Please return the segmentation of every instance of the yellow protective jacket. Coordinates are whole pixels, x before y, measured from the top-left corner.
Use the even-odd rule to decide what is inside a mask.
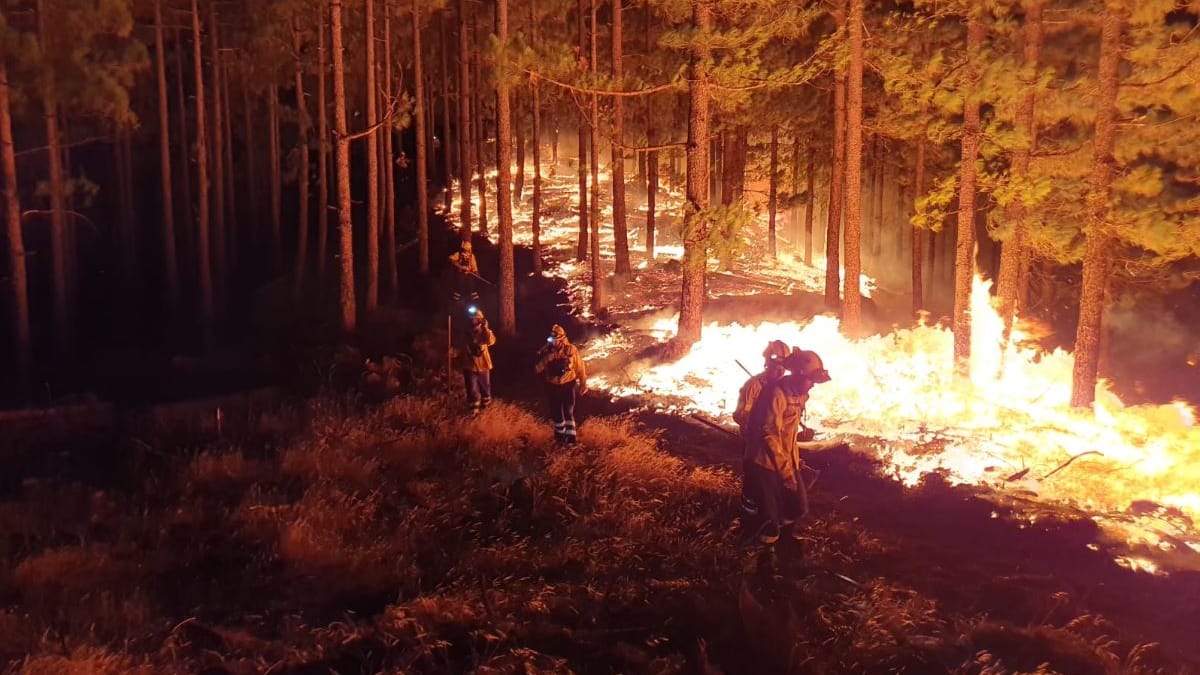
[[[788,376],[764,389],[753,407],[746,426],[747,458],[755,464],[774,472],[780,477],[787,488],[794,490],[798,488],[799,473],[802,462],[798,454],[797,433],[812,384],[801,377]]]
[[[747,424],[754,405],[764,388],[780,379],[787,372],[780,369],[769,369],[758,374],[751,376],[743,385],[739,391],[737,406],[732,415],[733,419],[740,427],[744,437],[746,436]]]
[[[494,367],[490,354],[490,347],[494,345],[496,341],[494,333],[487,324],[474,324],[466,340],[465,348],[460,350],[459,359],[461,370],[472,372],[480,372],[489,371]]]
[[[549,345],[540,352],[538,361],[534,370],[550,384],[563,384],[578,380],[581,384],[586,385],[587,374],[585,366],[577,348],[566,339]],[[561,359],[566,359],[567,369],[560,375],[550,372],[549,367],[552,363]]]
[[[471,253],[467,253],[460,251],[449,255],[450,264],[459,272],[466,273],[478,274],[478,268],[475,256]]]

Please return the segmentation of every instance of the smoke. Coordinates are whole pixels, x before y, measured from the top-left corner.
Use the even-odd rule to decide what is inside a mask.
[[[1112,378],[1118,390],[1128,396],[1159,402],[1182,396],[1194,403],[1200,402],[1200,336],[1184,323],[1184,318],[1167,306],[1169,299],[1157,294],[1134,292],[1118,297],[1106,315],[1107,343],[1102,364],[1104,375]]]

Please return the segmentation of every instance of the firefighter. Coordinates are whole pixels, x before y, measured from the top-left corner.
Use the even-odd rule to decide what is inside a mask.
[[[467,398],[472,414],[476,415],[491,403],[491,389],[490,374],[493,364],[490,354],[490,348],[496,341],[482,310],[472,305],[468,310],[472,323],[465,337],[465,349],[461,351],[460,361]]]
[[[460,250],[450,255],[449,261],[455,277],[453,295],[455,302],[463,299],[478,300],[478,294],[475,288],[475,282],[479,274],[477,261],[473,253],[473,248],[469,239],[461,242]]]
[[[781,379],[786,373],[781,361],[790,353],[789,347],[782,341],[776,340],[769,343],[763,353],[764,367],[762,372],[752,376],[744,383],[739,391],[737,405],[732,417],[740,429],[744,443],[749,440],[747,422],[754,404],[765,387]],[[741,503],[742,510],[749,517],[757,516],[759,510],[758,504],[753,494],[753,487],[749,478],[751,462],[750,446],[747,442],[744,447],[743,464],[743,485]]]
[[[778,541],[783,527],[792,524],[791,536],[795,540],[800,539],[800,528],[796,523],[808,515],[807,490],[801,475],[802,461],[798,455],[797,434],[813,384],[829,381],[829,376],[816,353],[795,349],[781,362],[788,374],[776,382],[765,387],[755,404],[747,421],[748,438],[747,443],[751,464],[748,468],[748,480],[753,484],[754,496],[758,499],[763,518],[757,537],[762,544],[772,545]]]
[[[578,350],[568,339],[562,326],[555,324],[551,328],[547,343],[539,352],[535,370],[544,380],[546,397],[550,408],[556,443],[573,444],[577,441],[576,423],[574,417],[574,408],[577,394],[581,395],[587,393],[586,368]]]

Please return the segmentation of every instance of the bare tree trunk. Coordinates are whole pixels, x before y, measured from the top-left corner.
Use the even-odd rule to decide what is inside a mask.
[[[310,197],[309,193],[310,125],[305,95],[303,62],[301,56],[303,46],[300,25],[299,16],[294,14],[293,19],[292,43],[295,60],[295,69],[294,76],[296,92],[298,123],[298,140],[300,155],[297,177],[298,189],[298,212],[297,245],[292,288],[294,301],[299,304],[302,298],[304,280],[307,269],[307,262]]]
[[[255,247],[262,243],[262,226],[259,195],[260,181],[258,176],[257,147],[254,131],[254,111],[251,99],[249,78],[244,75],[241,88],[242,94],[244,147],[246,154],[246,186],[247,194],[252,196],[249,200],[249,212],[251,225],[248,234],[250,240]]]
[[[477,185],[480,202],[479,207],[478,229],[480,234],[486,237],[489,229],[486,192],[486,177],[487,165],[485,148],[486,141],[482,95],[482,78],[481,55],[476,51],[472,58],[475,86],[472,91],[474,111],[474,129],[475,151],[477,162]],[[472,28],[476,45],[480,43],[478,32],[478,21],[475,21]]]
[[[385,123],[380,131],[379,153],[383,209],[383,266],[386,277],[386,296],[391,302],[399,297],[399,272],[397,254],[396,196],[394,162],[396,135],[392,125]],[[392,32],[390,0],[385,0],[383,5],[384,25],[384,66],[382,82],[377,99],[381,110],[387,110],[395,94],[392,70]],[[422,131],[426,123],[423,88],[425,83],[418,67],[417,83],[418,91],[421,95],[420,107],[414,110],[418,130]],[[418,133],[418,160],[422,159],[422,151],[429,147],[425,133]],[[428,198],[427,192],[418,191],[418,198],[424,197],[425,209],[420,209],[422,218],[427,218]],[[419,31],[419,17],[415,17],[415,31]],[[425,162],[418,161],[426,171],[426,176],[428,170]],[[418,181],[418,189],[425,183]]]
[[[526,155],[525,148],[526,141],[524,127],[524,118],[519,91],[512,93],[516,113],[514,123],[515,149],[517,165],[513,188],[515,200],[520,201],[523,197],[525,182]]]
[[[861,208],[862,188],[861,184],[863,140],[862,120],[863,110],[863,10],[864,0],[850,0],[849,23],[850,54],[847,78],[846,200],[844,268],[842,319],[842,332],[851,337],[857,337],[861,331],[861,299],[860,290],[862,213]]]
[[[512,202],[510,175],[512,159],[512,125],[508,79],[502,75],[496,80],[498,161],[497,172],[497,206],[499,225],[499,293],[500,333],[511,336],[516,334],[515,297],[515,279]],[[502,48],[508,44],[509,32],[508,0],[498,0],[496,7],[497,38]]]
[[[226,246],[226,274],[228,275],[238,267],[239,248],[237,244],[239,228],[236,205],[235,182],[235,166],[233,158],[232,111],[229,80],[230,70],[228,59],[221,59],[221,95],[223,130],[223,140],[225,192],[225,223],[224,227]]]
[[[192,0],[193,65],[195,82],[196,148],[198,184],[197,206],[198,213],[197,244],[201,302],[201,322],[206,344],[211,346],[215,324],[215,309],[210,248],[209,217],[209,182],[205,110],[205,89],[203,75],[201,24],[198,4],[198,0]]]
[[[117,163],[119,216],[118,251],[121,282],[125,293],[135,292],[137,276],[137,258],[136,225],[132,184],[134,179],[132,140],[130,130],[122,128],[117,133],[115,158]]]
[[[278,109],[278,87],[273,81],[268,88],[269,163],[270,173],[271,225],[271,249],[272,273],[279,270],[282,258],[281,196],[282,192],[281,146],[279,128],[280,123]]]
[[[1005,213],[1013,228],[1011,235],[1002,245],[996,291],[998,303],[998,312],[1004,324],[1004,337],[1007,342],[1017,313],[1025,309],[1017,303],[1022,266],[1027,268],[1030,255],[1025,243],[1028,228],[1026,207],[1020,198],[1012,200]],[[1037,125],[1034,115],[1036,100],[1036,90],[1032,82],[1026,82],[1026,91],[1018,105],[1015,123],[1026,134],[1026,143],[1013,151],[1011,174],[1019,180],[1027,180],[1031,156],[1037,141]],[[1042,13],[1044,0],[1026,0],[1023,33],[1023,54],[1025,67],[1030,68],[1035,79],[1040,60],[1040,53],[1042,38]]]
[[[223,139],[224,126],[222,121],[220,47],[219,27],[215,8],[216,2],[210,1],[208,5],[208,19],[210,34],[209,46],[212,93],[211,109],[212,113],[211,127],[212,133],[212,177],[213,199],[211,214],[214,290],[216,306],[221,309],[225,306],[227,295],[226,234],[224,217],[225,211],[225,171],[223,151],[224,146]]]
[[[542,200],[541,147],[541,113],[540,90],[535,79],[531,84],[532,144],[532,160],[534,167],[531,225],[532,237],[533,270],[535,275],[540,276],[542,272],[541,247],[541,227],[540,223]],[[538,41],[537,21],[534,2],[529,2],[531,42],[536,46]]]
[[[448,55],[450,48],[446,28],[446,15],[443,11],[439,16],[438,22],[440,39],[441,75],[441,84],[442,92],[441,103],[442,119],[443,197],[443,211],[448,214],[452,208],[452,177],[454,173],[454,153],[451,149],[457,147],[453,144],[450,120],[451,80],[449,72]]]
[[[184,41],[182,29],[177,27],[175,31],[175,66],[176,70],[175,87],[178,125],[176,137],[178,149],[179,184],[182,200],[182,240],[180,244],[185,252],[176,258],[186,260],[186,253],[195,249],[191,167],[191,144],[189,138],[187,123],[187,109],[184,88],[185,71],[183,61]]]
[[[327,74],[326,47],[326,28],[324,19],[319,12],[316,23],[318,36],[317,56],[318,60],[317,87],[318,123],[318,181],[316,262],[318,278],[324,281],[328,256],[329,190],[329,130],[326,80]]]
[[[922,259],[923,255],[923,229],[916,227],[912,227],[912,256],[911,269],[912,291],[912,310],[914,317],[924,308]],[[924,130],[917,142],[914,194],[914,203],[924,197],[926,190],[926,143]]]
[[[706,296],[706,277],[708,257],[708,227],[700,216],[708,206],[708,186],[710,127],[710,87],[708,65],[712,51],[705,39],[714,29],[714,8],[705,0],[691,0],[692,24],[701,37],[692,49],[689,64],[689,111],[687,149],[686,204],[684,218],[684,251],[682,269],[683,275],[679,322],[676,339],[680,346],[689,347],[700,339],[702,330],[703,306]]]
[[[458,0],[459,26],[459,81],[458,130],[460,137],[459,167],[460,195],[460,235],[463,241],[470,241],[472,233],[471,215],[472,211],[471,194],[474,167],[473,146],[471,142],[472,126],[470,113],[472,101],[470,82],[470,42],[468,32],[467,0]]]
[[[66,226],[65,184],[61,147],[57,90],[53,69],[49,69],[42,93],[42,100],[47,140],[47,162],[49,185],[51,229],[52,309],[54,332],[53,342],[57,356],[65,356],[70,348],[72,323],[69,294],[67,261],[68,251]],[[37,10],[39,41],[44,49],[50,49],[43,3],[39,0]]]
[[[793,134],[791,153],[791,181],[790,186],[791,202],[788,212],[789,223],[788,227],[790,244],[793,252],[800,252],[803,233],[800,217],[800,207],[798,198],[801,193],[801,143],[799,134]]]
[[[416,171],[417,175],[418,224],[419,270],[422,275],[428,275],[430,268],[427,168],[427,155],[426,140],[424,75],[421,33],[421,0],[412,0],[412,12],[414,25],[413,38],[415,85],[415,110],[417,145]]]
[[[342,0],[330,0],[331,36],[334,94],[335,130],[337,143],[336,156],[338,195],[339,225],[340,302],[342,331],[345,335],[353,334],[356,328],[356,311],[354,277],[353,240],[350,181],[350,143],[347,120],[342,24]]]
[[[612,157],[611,175],[613,220],[613,230],[615,242],[615,273],[619,279],[626,279],[632,276],[628,237],[628,228],[626,204],[624,130],[624,97],[615,97],[613,102]],[[623,34],[622,1],[613,1],[612,6],[611,32],[612,72],[614,81],[619,88],[623,85]],[[597,30],[597,26],[593,25],[593,35]]]
[[[647,209],[645,248],[647,257],[653,260],[655,253],[656,202],[659,185],[659,151],[651,150],[646,153]],[[651,121],[652,113],[647,106],[647,144],[653,147],[657,140],[657,133]]]
[[[806,178],[807,198],[805,206],[804,229],[804,263],[812,267],[814,213],[816,196],[815,189],[815,160],[816,152],[814,147],[809,147],[806,171]]]
[[[768,207],[769,223],[768,234],[770,255],[774,261],[777,257],[776,221],[778,201],[779,161],[779,150],[778,125],[773,125],[771,130]]]
[[[160,140],[160,167],[162,214],[162,235],[164,280],[167,293],[166,301],[170,312],[174,313],[180,302],[179,273],[176,248],[172,174],[171,169],[169,111],[165,61],[166,56],[164,42],[161,0],[155,0],[155,30],[156,76],[157,85]],[[180,116],[185,113],[181,109]]]
[[[376,100],[378,93],[376,77],[375,40],[375,15],[374,0],[365,0],[365,70],[367,145],[367,211],[366,276],[364,310],[369,316],[378,306],[380,270],[380,239],[378,138]]]
[[[604,287],[604,276],[601,267],[599,236],[599,222],[600,218],[599,199],[598,161],[599,147],[598,138],[599,116],[598,94],[593,93],[590,100],[589,139],[589,161],[591,178],[589,211],[590,233],[590,246],[589,263],[591,278],[591,301],[590,305],[593,315],[600,316],[605,306]],[[591,50],[590,67],[591,72],[594,78],[598,71],[598,31],[597,20],[598,0],[591,0],[590,25],[590,46]]]
[[[10,290],[10,301],[12,308],[13,364],[21,386],[28,386],[32,381],[33,357],[28,290],[28,280],[19,196],[6,57],[0,54],[0,173],[3,177],[3,190],[5,206],[6,236],[9,260]],[[161,63],[162,52],[160,43],[158,57]],[[160,81],[160,93],[164,86]],[[157,26],[161,31],[161,21]]]
[[[974,271],[976,180],[976,167],[981,129],[979,99],[969,97],[965,100],[959,173],[959,205],[957,222],[958,228],[956,244],[954,298],[952,325],[954,336],[954,370],[957,375],[964,378],[970,376],[971,326],[970,302]],[[978,61],[978,52],[984,40],[985,30],[980,10],[974,7],[969,10],[967,28],[967,49],[968,57],[966,79],[968,91],[977,86],[980,77],[981,65]]]
[[[580,105],[578,116],[578,153],[579,211],[579,231],[576,255],[577,260],[581,262],[588,258],[589,242],[588,176],[587,151],[589,140],[587,114]],[[585,18],[584,0],[577,0],[578,28],[578,53],[581,59],[588,52],[587,37],[585,30]]]
[[[827,219],[825,254],[826,264],[825,304],[830,309],[838,309],[841,304],[840,242],[843,200],[846,189],[859,187],[848,182],[845,173],[846,137],[846,76],[844,72],[837,72],[834,94],[833,154],[830,181],[830,195]],[[846,0],[840,0],[835,15],[839,27],[844,26],[846,21]]]
[[[1096,116],[1094,125],[1093,162],[1087,199],[1088,222],[1086,230],[1087,242],[1083,262],[1078,329],[1076,333],[1071,401],[1072,407],[1090,407],[1094,402],[1104,324],[1104,314],[1114,237],[1109,230],[1108,217],[1114,166],[1113,148],[1115,143],[1121,45],[1124,18],[1121,3],[1108,0],[1102,20],[1100,52],[1097,75]]]

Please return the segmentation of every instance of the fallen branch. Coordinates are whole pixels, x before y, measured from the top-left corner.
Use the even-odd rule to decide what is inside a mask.
[[[1095,450],[1088,450],[1072,456],[1053,470],[1044,476],[1043,480],[1047,479],[1051,476],[1065,468],[1078,458],[1088,455],[1096,455],[1103,456],[1103,454]]]

